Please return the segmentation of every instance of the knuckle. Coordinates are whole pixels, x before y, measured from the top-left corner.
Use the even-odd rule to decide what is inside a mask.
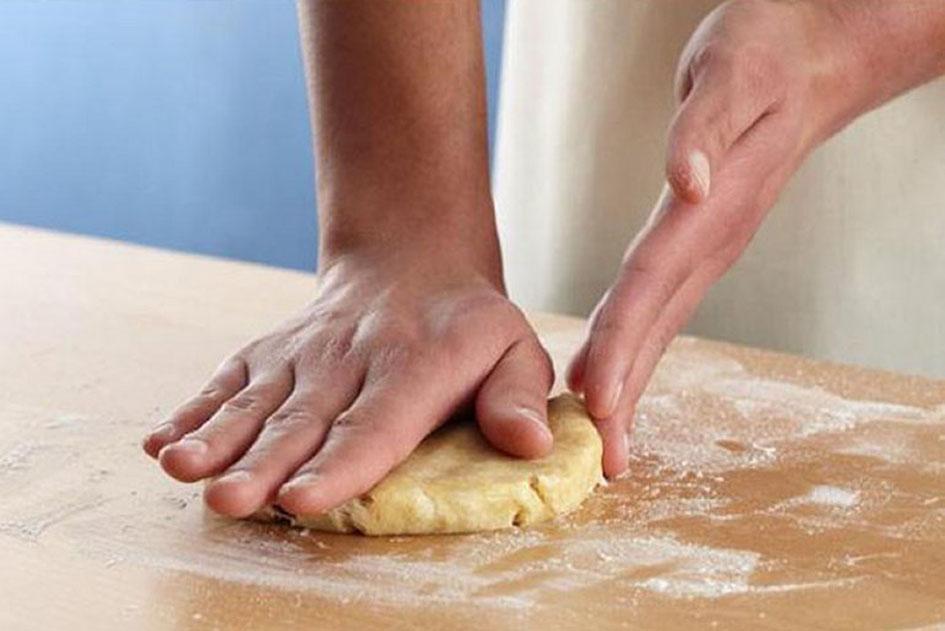
[[[661,302],[667,302],[675,292],[682,274],[668,271],[666,266],[661,267],[654,265],[641,257],[631,262],[629,269],[630,274],[635,276],[654,293]]]
[[[247,371],[247,366],[244,360],[238,356],[232,356],[221,362],[211,379],[203,385],[194,398],[199,399],[203,402],[217,402],[226,397],[228,393],[238,388],[245,382]]]
[[[205,385],[200,389],[194,399],[212,399],[218,397],[221,392],[220,386],[215,383],[210,383]]]
[[[260,395],[248,392],[242,393],[228,400],[222,405],[221,410],[228,414],[241,414],[253,412],[259,410],[262,406],[262,399]]]
[[[241,351],[227,357],[220,362],[217,367],[214,374],[214,381],[221,377],[229,375],[235,372],[241,374],[245,371],[246,364]]]
[[[412,446],[401,424],[379,421],[375,415],[370,415],[350,413],[343,413],[334,420],[331,431],[337,436],[344,436],[343,440],[363,442],[370,445],[373,463],[388,463],[392,464],[400,461],[407,456]]]
[[[207,410],[219,405],[221,402],[222,397],[203,390],[188,400],[179,409],[179,413],[184,413],[199,412],[203,410]]]
[[[746,46],[739,56],[740,60],[735,68],[735,74],[740,88],[750,94],[760,95],[768,93],[771,87],[777,84],[783,73],[780,61],[764,47],[754,46]]]
[[[320,348],[319,359],[320,361],[337,363],[342,361],[350,355],[354,346],[354,331],[352,327],[347,327],[335,332],[319,343]]]
[[[292,357],[292,363],[297,373],[318,368],[331,369],[350,365],[354,356],[353,331],[347,330],[342,330],[308,335],[304,341],[299,344]]]
[[[410,337],[418,334],[419,326],[415,320],[393,309],[387,309],[383,311],[367,313],[356,324],[355,337],[355,343],[369,343],[387,339]]]
[[[715,42],[709,42],[700,48],[692,57],[691,64],[693,71],[697,73],[702,71],[710,66],[725,68],[731,66],[733,62],[733,57],[729,51],[721,45]]]
[[[264,424],[267,429],[277,431],[286,431],[315,422],[315,416],[312,411],[296,407],[292,407],[279,410],[266,419]]]
[[[196,406],[201,407],[208,405],[218,404],[225,398],[227,391],[221,385],[214,383],[205,385],[190,401]]]
[[[385,375],[410,371],[425,364],[429,358],[431,352],[428,346],[415,340],[398,337],[383,341],[372,350],[370,362],[372,370],[377,373]]]
[[[277,333],[269,333],[269,334],[259,337],[248,342],[239,350],[237,356],[241,358],[240,361],[246,365],[262,354],[265,354],[265,350],[270,346]]]
[[[364,423],[361,420],[357,415],[350,413],[343,413],[336,417],[332,425],[332,430],[334,431],[347,432],[356,431],[363,428]]]

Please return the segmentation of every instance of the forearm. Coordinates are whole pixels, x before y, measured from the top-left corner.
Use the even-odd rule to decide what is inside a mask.
[[[941,0],[813,0],[826,8],[833,17],[847,52],[842,69],[847,77],[842,89],[846,91],[846,106],[840,115],[843,124],[905,92],[945,73],[945,3]]]
[[[498,259],[488,173],[484,78],[477,0],[414,2],[410,0],[299,0],[299,12],[311,110],[317,172],[322,262],[352,250],[411,243],[411,247],[442,251],[473,248],[476,258]]]

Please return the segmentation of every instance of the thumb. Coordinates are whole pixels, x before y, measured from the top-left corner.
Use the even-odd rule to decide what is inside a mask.
[[[712,174],[720,169],[727,153],[738,140],[771,110],[774,100],[771,91],[766,90],[763,83],[738,79],[736,70],[729,64],[718,62],[701,67],[693,81],[691,89],[678,109],[669,131],[666,171],[667,180],[675,195],[684,201],[694,204],[704,202],[711,193]]]
[[[553,439],[547,423],[547,396],[555,377],[551,360],[536,338],[517,341],[501,358],[481,386],[476,399],[476,414],[481,431],[494,447],[512,455],[529,458],[544,456],[552,449]]]

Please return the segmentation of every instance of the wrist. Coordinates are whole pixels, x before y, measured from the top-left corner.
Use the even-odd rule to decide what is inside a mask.
[[[864,0],[860,2],[848,2],[844,0],[807,0],[808,6],[821,17],[821,31],[829,45],[832,61],[830,65],[830,86],[834,97],[828,133],[835,132],[857,117],[945,71],[945,7],[929,2],[917,7],[909,3],[895,3],[882,0]]]
[[[373,213],[377,206],[373,204],[363,212],[358,212],[355,207],[349,207],[343,212],[322,211],[318,266],[320,274],[337,267],[351,267],[348,262],[357,261],[355,268],[389,269],[398,274],[410,274],[422,278],[479,276],[504,293],[501,257],[492,204],[490,199],[470,205],[454,201],[451,205],[424,210],[418,203],[402,211],[392,204],[384,206],[385,213]],[[358,217],[360,221],[350,221],[349,217]]]
[[[866,109],[866,104],[870,99],[869,79],[864,76],[864,60],[854,28],[849,19],[847,8],[830,0],[804,0],[792,6],[799,14],[799,24],[804,35],[798,42],[807,60],[807,109],[809,123],[805,140],[802,144],[807,150],[819,144],[842,129]]]

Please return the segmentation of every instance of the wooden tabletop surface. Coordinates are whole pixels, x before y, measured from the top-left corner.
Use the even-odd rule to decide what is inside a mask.
[[[201,382],[224,355],[303,305],[316,284],[312,275],[10,226],[0,227],[0,629],[88,629],[431,628],[657,628],[927,627],[945,624],[945,384],[685,337],[675,341],[639,407],[629,475],[603,488],[573,515],[533,530],[446,537],[372,538],[290,531],[282,527],[224,520],[204,510],[198,488],[168,480],[139,449],[140,436]],[[541,315],[533,318],[559,369],[580,338],[582,321]]]

